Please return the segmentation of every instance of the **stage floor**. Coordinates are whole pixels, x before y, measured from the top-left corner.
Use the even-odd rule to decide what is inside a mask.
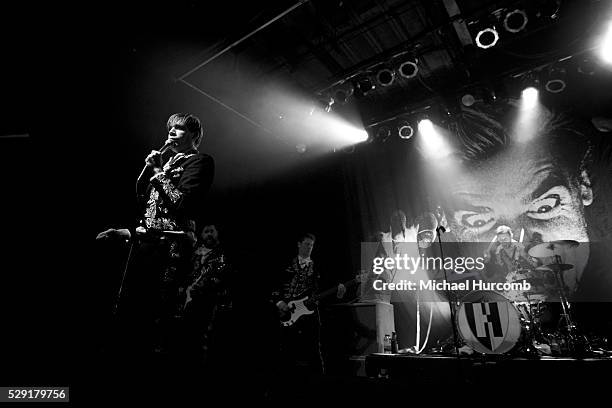
[[[396,354],[375,353],[366,357],[365,366],[367,376],[371,378],[404,379],[423,385],[433,385],[448,380],[455,384],[474,385],[491,385],[523,383],[527,384],[534,383],[540,386],[557,386],[568,380],[573,384],[590,385],[608,383],[612,372],[612,356],[603,356],[580,358],[542,356],[534,358],[514,357],[503,355],[476,355],[464,356]]]

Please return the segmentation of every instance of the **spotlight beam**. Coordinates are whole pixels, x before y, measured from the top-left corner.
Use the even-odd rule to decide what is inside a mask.
[[[523,90],[521,95],[522,107],[526,109],[532,108],[536,106],[538,102],[539,92],[536,88],[532,87],[528,87]]]
[[[602,43],[601,50],[601,57],[603,61],[609,64],[612,64],[612,20],[608,24],[608,28]]]

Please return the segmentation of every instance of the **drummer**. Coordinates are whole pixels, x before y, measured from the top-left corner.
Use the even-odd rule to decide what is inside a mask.
[[[496,236],[487,249],[484,254],[484,260],[487,263],[494,259],[495,264],[501,267],[504,271],[506,276],[517,273],[519,269],[530,268],[536,265],[533,260],[528,255],[523,244],[513,239],[513,233],[511,228],[505,225],[500,225],[496,230]]]

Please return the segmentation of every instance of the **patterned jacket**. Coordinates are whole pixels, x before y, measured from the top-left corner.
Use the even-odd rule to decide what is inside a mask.
[[[300,266],[298,257],[295,257],[284,271],[281,280],[281,284],[279,288],[273,292],[273,301],[277,302],[281,300],[287,301],[305,296],[311,296],[318,291],[320,278],[319,274],[315,272],[314,265],[311,259],[307,265]]]
[[[193,153],[184,154],[180,153],[176,155],[164,165],[163,171],[151,177],[147,186],[143,183],[138,186],[138,194],[143,216],[140,221],[140,225],[148,230],[161,230],[195,232],[195,222],[203,205],[206,194],[212,183],[214,172],[214,162],[211,156],[194,151]]]

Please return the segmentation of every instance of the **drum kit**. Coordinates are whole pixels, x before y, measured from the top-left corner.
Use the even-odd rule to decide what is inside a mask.
[[[575,266],[571,264],[563,263],[562,255],[568,251],[581,245],[576,241],[562,240],[534,245],[527,253],[540,262],[552,262],[529,268],[519,268],[507,277],[507,282],[528,282],[531,286],[530,290],[501,293],[490,291],[475,291],[466,295],[457,303],[456,324],[458,332],[465,343],[471,350],[484,354],[511,354],[535,356],[556,354],[560,355],[579,356],[591,352],[588,340],[578,332],[572,313],[568,290],[565,282],[564,273]],[[551,301],[558,302],[560,306],[560,317],[557,325],[550,331],[546,332],[542,326],[542,318]]]

